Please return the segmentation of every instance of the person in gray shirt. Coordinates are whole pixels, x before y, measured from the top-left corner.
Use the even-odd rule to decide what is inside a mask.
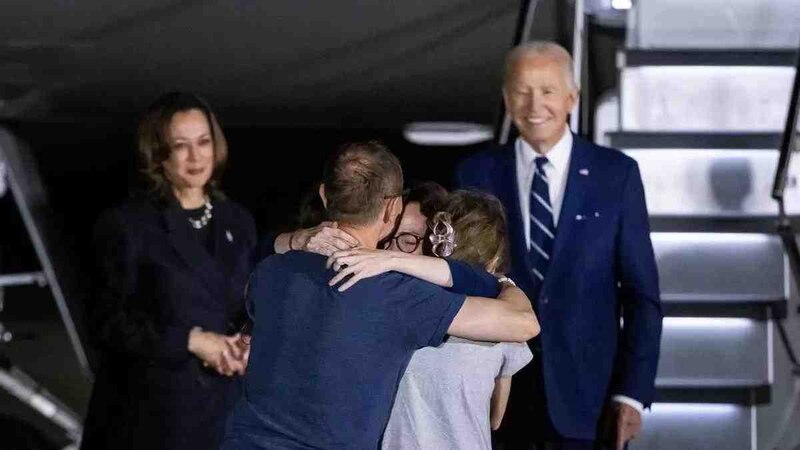
[[[382,448],[391,450],[464,449],[491,450],[491,430],[499,427],[506,408],[512,376],[531,361],[532,355],[526,343],[494,343],[473,341],[450,336],[442,345],[416,350],[400,383],[388,424],[384,433]],[[507,250],[505,214],[501,203],[492,195],[469,191],[457,191],[449,195],[442,212],[436,214],[431,227],[433,231],[431,238],[434,253],[486,268],[489,272],[498,273],[504,265]],[[343,289],[366,277],[392,270],[404,273],[449,287],[445,280],[452,277],[449,266],[442,259],[400,252],[356,249],[334,253],[328,263],[340,273],[331,283],[350,277]],[[398,235],[410,233],[425,237],[425,229],[413,230],[415,224],[426,224],[412,215],[419,214],[419,207],[405,210]],[[404,242],[394,242],[388,248],[403,247]]]

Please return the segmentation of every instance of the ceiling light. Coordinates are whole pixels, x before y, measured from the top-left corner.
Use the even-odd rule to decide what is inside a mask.
[[[632,6],[632,0],[612,0],[611,3],[612,8],[618,10],[626,10],[631,8]]]
[[[440,146],[461,146],[474,144],[493,139],[494,134],[491,128],[486,125],[472,123],[452,122],[415,122],[409,124],[404,127],[403,134],[406,140],[417,145]]]

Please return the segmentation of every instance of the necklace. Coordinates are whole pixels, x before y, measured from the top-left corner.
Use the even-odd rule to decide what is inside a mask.
[[[202,216],[198,219],[194,219],[189,216],[188,220],[191,226],[196,229],[201,229],[205,227],[209,222],[213,216],[212,212],[213,206],[210,202],[210,198],[206,197],[204,206],[204,210]]]

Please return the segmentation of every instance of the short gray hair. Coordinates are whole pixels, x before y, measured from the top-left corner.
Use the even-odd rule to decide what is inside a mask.
[[[527,57],[538,56],[545,56],[554,59],[560,66],[568,86],[572,89],[578,89],[579,87],[575,80],[572,58],[568,51],[563,47],[555,42],[547,41],[531,41],[520,44],[515,47],[507,54],[505,62],[504,85],[508,80],[509,76],[515,64],[520,60]]]

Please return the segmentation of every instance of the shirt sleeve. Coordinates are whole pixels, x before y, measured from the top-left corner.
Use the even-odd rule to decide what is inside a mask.
[[[640,402],[636,400],[626,396],[622,395],[616,395],[612,397],[613,401],[626,404],[632,407],[636,410],[642,415],[644,411],[644,405]]]
[[[452,293],[430,283],[410,277],[406,277],[406,291],[410,294],[403,299],[404,319],[404,326],[411,345],[414,350],[428,346],[437,346],[442,343],[453,320],[461,308],[466,298],[463,294]]]
[[[500,292],[500,287],[497,279],[483,268],[450,258],[446,259],[450,269],[453,282],[453,286],[449,290],[454,292],[472,296],[477,296],[491,298],[496,298]]]
[[[503,346],[503,364],[499,373],[499,377],[505,378],[510,377],[527,365],[533,358],[532,353],[526,343],[501,343],[497,345]]]

